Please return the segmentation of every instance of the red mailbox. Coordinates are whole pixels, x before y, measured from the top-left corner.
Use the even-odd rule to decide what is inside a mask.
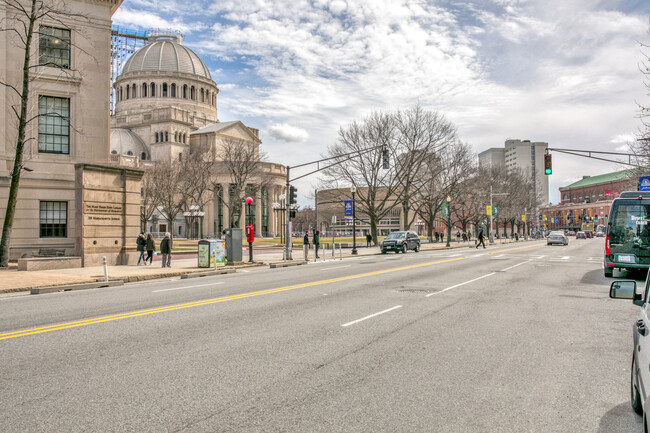
[[[254,242],[254,226],[250,224],[246,226],[246,230],[247,242],[251,243]]]

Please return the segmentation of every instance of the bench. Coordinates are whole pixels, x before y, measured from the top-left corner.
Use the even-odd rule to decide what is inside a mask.
[[[38,251],[38,256],[41,257],[55,257],[64,256],[65,254],[65,249],[63,248],[40,248]]]

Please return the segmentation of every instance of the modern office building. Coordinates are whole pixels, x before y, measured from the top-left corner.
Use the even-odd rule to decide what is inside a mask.
[[[537,198],[538,204],[545,205],[549,203],[549,186],[548,177],[544,173],[544,156],[548,147],[548,143],[542,142],[531,142],[530,140],[506,139],[504,148],[491,148],[479,153],[479,168],[498,167],[503,167],[508,171],[518,169],[530,176],[533,187],[533,193]]]

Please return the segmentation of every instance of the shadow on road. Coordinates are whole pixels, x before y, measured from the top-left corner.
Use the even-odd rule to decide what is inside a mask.
[[[618,405],[607,412],[601,419],[599,424],[598,433],[625,433],[642,432],[643,428],[642,423],[642,418],[636,415],[632,410],[629,401]]]

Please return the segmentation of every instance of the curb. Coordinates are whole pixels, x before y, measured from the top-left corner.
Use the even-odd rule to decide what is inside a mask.
[[[230,269],[223,269],[207,271],[202,271],[183,274],[179,277],[182,279],[197,278],[216,275],[236,273],[235,267]]]
[[[269,263],[269,268],[273,269],[276,268],[282,268],[286,267],[303,265],[307,263],[306,261],[285,261],[287,262],[283,262]]]
[[[29,293],[32,295],[56,292],[61,292],[77,290],[93,289],[100,288],[117,286],[121,286],[125,283],[121,280],[113,280],[111,281],[103,282],[85,283],[68,285],[52,286],[32,288]]]

